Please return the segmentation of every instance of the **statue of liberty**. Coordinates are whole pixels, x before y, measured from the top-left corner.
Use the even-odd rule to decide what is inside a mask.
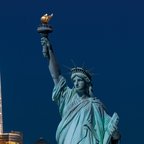
[[[52,100],[57,103],[61,117],[61,120],[58,126],[56,134],[56,140],[58,144],[119,144],[120,136],[117,125],[119,120],[117,113],[114,113],[112,117],[107,113],[105,108],[102,102],[98,98],[94,96],[92,89],[92,75],[88,70],[81,67],[75,67],[71,68],[71,78],[73,83],[73,87],[71,89],[67,84],[67,82],[65,78],[62,74],[52,47],[48,38],[48,33],[52,31],[52,28],[47,25],[48,18],[52,18],[52,15],[46,15],[41,18],[42,26],[38,28],[38,32],[42,34],[41,43],[43,49],[43,53],[46,58],[48,58],[49,62],[48,66],[52,78],[54,83],[54,88],[52,94]]]

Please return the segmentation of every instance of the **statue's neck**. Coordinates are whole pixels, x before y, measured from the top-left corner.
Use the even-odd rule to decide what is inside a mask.
[[[84,97],[89,97],[87,93],[84,91],[77,91],[78,96],[81,97],[86,98]]]

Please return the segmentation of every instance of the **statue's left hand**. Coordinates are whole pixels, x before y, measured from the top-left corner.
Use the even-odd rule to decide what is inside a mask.
[[[121,135],[119,131],[117,130],[113,132],[112,139],[115,140],[120,140],[121,139]]]

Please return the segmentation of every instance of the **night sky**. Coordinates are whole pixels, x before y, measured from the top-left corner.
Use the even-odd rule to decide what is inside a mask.
[[[73,67],[72,60],[78,66],[84,65],[94,73],[93,80],[95,94],[106,106],[110,115],[115,111],[119,114],[120,120],[119,126],[122,136],[121,144],[139,144],[143,143],[144,118],[144,68],[144,10],[142,1],[112,0],[78,0],[49,0],[45,1],[41,0],[16,0],[10,1],[6,0],[2,0],[0,4],[0,70],[2,77],[2,86],[4,126],[4,132],[10,132],[11,130],[23,132],[24,140],[24,144],[33,144],[39,137],[43,137],[52,144],[56,144],[55,139],[55,134],[60,118],[57,105],[51,99],[53,84],[48,68],[48,61],[43,56],[40,41],[40,36],[37,32],[37,28],[40,23],[40,17],[46,13],[55,15],[50,22],[54,30],[49,36],[63,74],[68,80],[71,87],[69,70],[65,67]]]

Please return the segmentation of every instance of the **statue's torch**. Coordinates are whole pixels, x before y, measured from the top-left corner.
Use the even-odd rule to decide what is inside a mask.
[[[53,16],[53,14],[50,15],[46,14],[42,16],[40,20],[41,20],[41,24],[40,25],[37,29],[38,33],[40,33],[41,37],[44,37],[48,39],[48,34],[52,32],[54,30],[52,28],[48,23]],[[42,51],[44,56],[47,57],[48,55],[47,46],[46,45],[44,46]]]

